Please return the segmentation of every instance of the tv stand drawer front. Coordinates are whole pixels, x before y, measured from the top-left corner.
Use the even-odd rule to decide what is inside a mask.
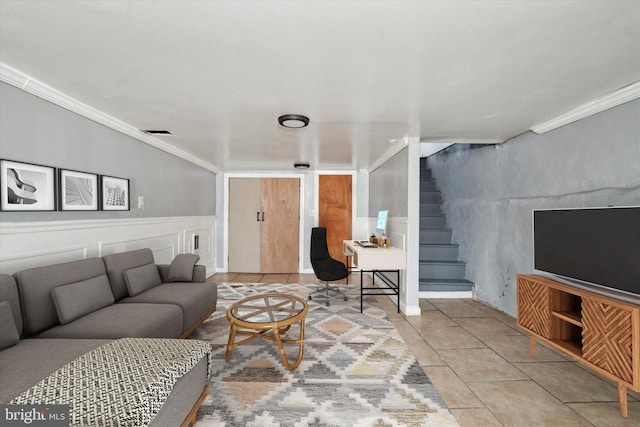
[[[593,364],[626,382],[633,384],[633,332],[632,311],[624,308],[611,305],[591,298],[583,297],[582,302],[583,344],[583,358]]]
[[[551,338],[551,304],[550,291],[549,287],[524,276],[518,276],[517,283],[518,287],[517,310],[517,321],[520,326],[548,339]]]

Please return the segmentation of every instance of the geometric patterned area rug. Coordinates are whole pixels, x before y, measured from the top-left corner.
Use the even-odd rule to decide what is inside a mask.
[[[296,370],[289,370],[284,367],[276,343],[259,338],[234,349],[229,361],[224,361],[230,325],[225,316],[230,304],[242,297],[265,292],[283,292],[297,294],[305,298],[318,285],[219,283],[217,311],[188,338],[209,341],[213,351],[212,375],[209,395],[199,410],[197,427],[226,426],[457,426],[456,421],[383,310],[374,304],[368,303],[360,314],[359,297],[348,300],[332,299],[330,307],[320,298],[308,301],[309,311],[305,320],[304,357]],[[297,346],[286,351],[290,361],[297,358]],[[282,338],[300,336],[293,326]]]

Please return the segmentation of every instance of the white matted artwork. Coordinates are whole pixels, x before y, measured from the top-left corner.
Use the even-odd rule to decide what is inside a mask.
[[[98,199],[99,199],[98,186],[98,175],[94,174],[64,169],[59,169],[59,209],[65,211],[86,211],[97,211],[99,206]]]
[[[108,211],[119,210],[129,210],[129,179],[107,176],[102,175],[101,178],[102,210]]]
[[[2,159],[0,163],[0,195],[1,199],[0,206],[3,211],[52,211],[56,210],[55,184],[56,180],[55,168],[46,166]]]

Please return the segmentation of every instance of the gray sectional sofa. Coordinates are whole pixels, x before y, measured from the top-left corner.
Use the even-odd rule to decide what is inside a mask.
[[[206,269],[196,264],[197,256],[180,254],[170,265],[156,265],[149,248],[61,264],[27,269],[11,275],[0,274],[0,403],[54,403],[33,401],[34,396],[46,396],[53,391],[39,389],[39,384],[48,383],[52,375],[70,375],[72,381],[83,380],[77,376],[94,375],[102,369],[108,377],[119,377],[111,371],[121,369],[122,362],[154,365],[152,371],[165,362],[175,381],[165,391],[159,392],[152,380],[133,378],[123,380],[131,383],[112,386],[144,391],[151,403],[143,403],[127,415],[136,419],[133,425],[174,426],[195,423],[197,409],[207,395],[210,364],[210,349],[208,344],[194,340],[176,340],[186,337],[215,311],[217,300],[216,284],[205,282]],[[107,351],[113,352],[114,365],[93,368],[83,371],[69,367],[83,358],[97,357]],[[105,410],[95,410],[93,422],[81,418],[76,407],[74,416],[79,417],[78,425],[97,423]],[[147,415],[149,407],[158,406],[158,400],[163,405]],[[122,420],[116,425],[127,425],[130,421]],[[61,400],[68,404],[74,412],[74,403]],[[99,388],[102,379],[93,379]],[[114,400],[122,400],[123,392]],[[151,415],[149,422],[140,422]],[[139,381],[147,385],[132,384]],[[159,376],[167,377],[166,371]]]

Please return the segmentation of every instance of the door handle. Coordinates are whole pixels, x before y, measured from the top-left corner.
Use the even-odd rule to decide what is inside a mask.
[[[264,221],[264,210],[262,213],[262,218],[261,219],[263,223]]]
[[[256,216],[256,221],[258,221],[259,223],[260,219],[260,212],[258,212],[260,211],[256,212],[257,218]]]

